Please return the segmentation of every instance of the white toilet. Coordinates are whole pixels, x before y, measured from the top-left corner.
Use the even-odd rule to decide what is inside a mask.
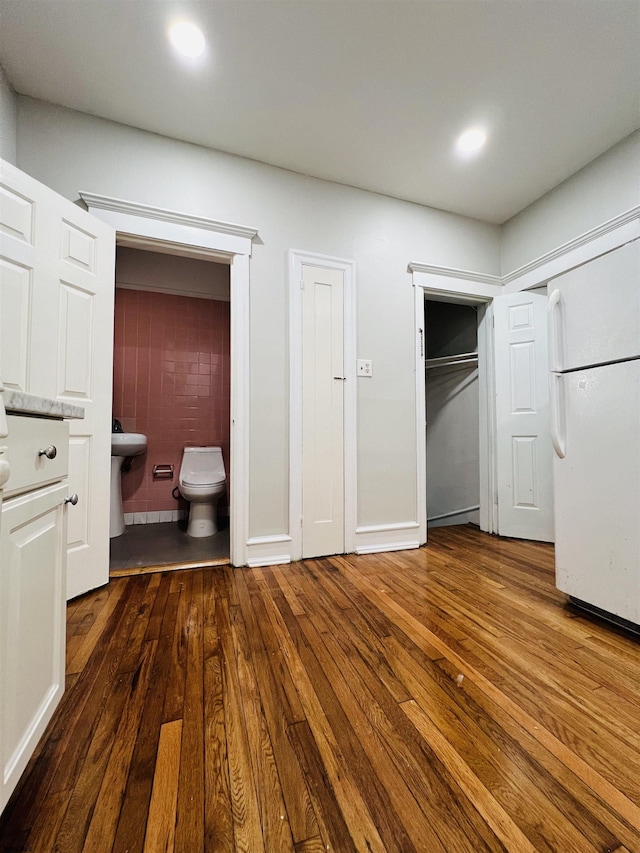
[[[217,519],[217,502],[226,490],[226,476],[221,447],[185,447],[179,475],[179,490],[182,496],[190,502],[190,507],[187,534],[193,537],[203,537],[210,536],[218,532]]]

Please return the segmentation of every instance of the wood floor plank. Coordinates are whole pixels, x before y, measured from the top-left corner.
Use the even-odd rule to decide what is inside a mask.
[[[293,853],[293,840],[289,823],[285,818],[286,810],[272,743],[265,718],[242,613],[239,606],[231,609],[231,627],[233,643],[237,651],[236,661],[251,763],[260,812],[262,831],[266,851],[275,850]]]
[[[185,690],[182,717],[182,743],[179,778],[178,805],[175,839],[176,850],[198,850],[204,836],[204,721],[203,717],[204,699],[203,694],[204,682],[203,623],[202,603],[203,599],[203,570],[197,570],[192,573],[192,582],[187,612],[186,633],[186,665]]]
[[[490,827],[504,844],[507,850],[517,850],[521,853],[539,853],[529,840],[505,811],[490,795],[487,789],[473,773],[467,764],[456,752],[452,746],[433,724],[413,699],[401,704],[402,708],[451,772],[457,779],[462,788]]]
[[[408,551],[306,560],[285,566],[237,569],[221,566],[122,577],[68,604],[67,692],[0,820],[0,853],[281,853],[375,853],[640,853],[640,644],[628,635],[571,608],[553,585],[553,548],[546,544],[501,539],[466,526],[430,530],[428,547]]]
[[[334,733],[325,715],[308,673],[299,657],[295,644],[290,636],[285,623],[278,609],[271,599],[265,595],[264,601],[271,624],[279,639],[300,692],[300,698],[324,764],[344,818],[357,849],[383,852],[385,848],[378,830],[349,767],[339,747]]]
[[[205,572],[203,588],[204,646],[204,736],[205,789],[204,846],[207,853],[234,853],[234,841],[232,803],[230,788],[225,711],[222,653],[219,636],[221,621],[221,602],[226,599],[223,583],[214,584],[214,576],[220,573]]]
[[[148,811],[159,738],[161,730],[166,686],[170,669],[171,656],[179,598],[179,593],[170,593],[167,597],[154,662],[154,666],[146,704],[135,744],[122,807],[120,814],[112,853],[142,853],[146,826],[139,818]]]
[[[328,777],[317,742],[307,721],[292,724],[288,727],[287,735],[298,761],[313,807],[315,819],[319,826],[320,834],[326,849],[344,851],[344,853],[354,853],[355,845],[346,823],[332,784]]]
[[[257,685],[276,763],[285,806],[294,842],[299,842],[315,836],[319,831],[303,773],[287,734],[288,722],[284,709],[286,705],[286,696],[278,678],[278,671],[272,668],[269,654],[263,641],[263,634],[257,618],[243,572],[237,574],[238,594],[247,628],[247,636],[255,669],[263,676],[257,679]]]
[[[241,690],[231,629],[230,602],[225,599],[220,602],[218,610],[220,618],[220,643],[222,654],[223,689],[230,785],[235,849],[244,853],[264,853],[265,849],[260,820],[260,809],[252,769],[249,743],[242,708]]]
[[[144,853],[173,853],[174,845],[180,762],[182,730],[182,720],[176,720],[161,726],[156,764],[153,779],[153,786],[145,832]]]
[[[114,741],[82,849],[83,853],[99,853],[112,847],[124,795],[129,768],[140,723],[156,650],[157,641],[146,643],[140,655],[140,662],[131,682],[131,689],[127,696],[122,715],[119,721]]]
[[[169,722],[176,719],[182,719],[184,710],[184,699],[187,668],[187,655],[190,605],[193,580],[193,572],[172,573],[171,578],[170,592],[178,595],[178,606],[174,628],[173,641],[171,648],[170,668],[167,677],[167,685],[164,698],[163,722]]]

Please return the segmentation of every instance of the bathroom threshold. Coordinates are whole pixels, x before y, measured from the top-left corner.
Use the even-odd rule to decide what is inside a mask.
[[[165,522],[161,523],[128,526],[123,534],[110,540],[110,577],[119,577],[163,571],[209,567],[229,564],[229,528],[225,527],[211,537],[196,538],[188,536],[186,532],[186,522]]]

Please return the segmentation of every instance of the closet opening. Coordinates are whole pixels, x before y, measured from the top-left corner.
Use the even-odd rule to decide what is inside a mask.
[[[427,527],[473,524],[485,528],[481,507],[486,486],[486,447],[481,451],[481,440],[486,442],[486,388],[482,374],[483,359],[479,357],[479,333],[487,308],[487,303],[477,303],[447,295],[441,297],[431,292],[424,297],[426,465],[426,491]]]

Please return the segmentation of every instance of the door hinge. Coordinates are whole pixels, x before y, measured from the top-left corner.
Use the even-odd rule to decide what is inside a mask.
[[[300,280],[300,287],[303,291],[304,289],[304,280]]]
[[[420,341],[420,357],[423,358],[424,356],[424,336],[423,329],[421,328],[419,329]]]

